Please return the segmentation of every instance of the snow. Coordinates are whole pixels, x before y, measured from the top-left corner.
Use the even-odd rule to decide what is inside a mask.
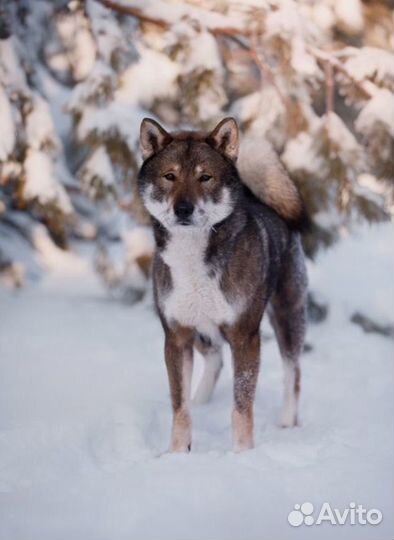
[[[389,179],[385,182],[380,181],[373,175],[366,173],[358,175],[356,187],[357,193],[361,193],[366,197],[374,201],[382,206],[382,201],[384,201],[383,207],[388,215],[394,216],[394,187]]]
[[[306,10],[306,15],[311,17],[314,22],[325,32],[329,32],[335,23],[335,17],[331,6],[324,3],[319,2],[312,5],[313,6],[302,6],[305,10],[305,7],[310,8]]]
[[[98,108],[88,105],[84,108],[82,117],[77,129],[77,133],[80,140],[83,140],[93,134],[99,134],[105,137],[115,137],[119,134],[133,152],[136,149],[139,137],[139,127],[141,122],[146,115],[142,109],[126,103],[114,100],[106,107]]]
[[[182,20],[188,20],[192,23],[196,24],[203,28],[236,28],[242,30],[246,28],[248,20],[247,16],[243,17],[239,11],[236,14],[230,13],[225,14],[215,10],[198,6],[197,2],[184,2],[156,0],[117,0],[117,4],[136,8],[149,17],[160,20],[168,24],[174,24]],[[257,5],[265,6],[265,1],[258,1]],[[255,6],[256,2],[252,2]]]
[[[282,0],[277,3],[276,9],[269,10],[265,19],[265,40],[273,40],[273,46],[275,49],[275,39],[288,40],[290,63],[295,73],[298,77],[313,78],[321,79],[321,72],[313,56],[307,52],[306,45],[308,41],[315,40],[316,36],[316,30],[310,22],[309,18],[303,16],[296,2],[286,0]]]
[[[155,248],[153,234],[152,230],[150,226],[136,226],[132,229],[124,230],[122,236],[126,249],[127,257],[129,262],[134,261],[139,257],[146,256],[152,256]]]
[[[39,150],[48,144],[55,147],[59,145],[55,132],[50,108],[47,102],[42,97],[35,93],[32,97],[32,109],[26,117],[26,141],[29,146],[34,149]]]
[[[105,186],[113,186],[114,182],[114,177],[111,162],[107,152],[104,146],[99,146],[92,154],[84,164],[82,175],[83,181],[89,183],[99,177]]]
[[[264,538],[338,540],[379,540],[393,537],[393,397],[392,341],[376,334],[366,334],[348,319],[356,309],[383,323],[392,322],[394,251],[392,241],[393,225],[387,224],[371,228],[359,227],[328,252],[322,253],[309,269],[311,289],[320,291],[330,302],[329,318],[324,324],[309,327],[307,339],[314,349],[304,355],[300,427],[285,431],[276,426],[282,387],[282,372],[275,341],[264,338],[263,359],[256,402],[256,449],[236,455],[230,449],[231,368],[227,350],[225,370],[212,403],[193,409],[194,443],[190,455],[170,455],[165,452],[168,443],[171,414],[163,354],[163,334],[149,300],[132,308],[108,300],[86,264],[63,267],[61,275],[55,267],[45,280],[17,294],[0,288],[0,304],[3,315],[0,330],[0,539],[39,538],[43,540],[98,539],[191,540],[258,540]],[[318,506],[326,501],[339,508],[346,508],[351,501],[382,510],[384,518],[380,525],[317,526],[290,528],[286,515],[298,504],[308,501]],[[202,373],[201,361],[197,357],[196,376]],[[271,333],[268,326],[262,332]]]
[[[32,234],[32,241],[37,253],[37,260],[42,267],[49,271],[55,271],[59,277],[65,276],[67,277],[74,276],[79,277],[81,273],[87,268],[87,261],[80,258],[74,253],[63,250],[56,246],[52,239],[51,239],[47,230],[42,224],[37,224],[33,227]]]
[[[21,67],[15,48],[16,43],[15,38],[11,37],[5,40],[0,40],[0,56],[1,60],[0,69],[0,79],[1,83],[7,86],[21,90],[28,91],[27,88],[25,75]]]
[[[283,143],[283,137],[281,127],[283,127],[283,115],[285,108],[277,92],[273,86],[265,86],[261,91],[255,92],[239,99],[234,102],[230,111],[241,122],[248,125],[250,133],[257,136],[266,137],[274,144],[278,142],[278,146]]]
[[[334,0],[334,11],[336,18],[336,22],[339,29],[351,35],[356,35],[363,31],[364,24],[363,13],[363,8],[361,0]]]
[[[40,83],[49,105],[52,119],[52,125],[54,125],[57,138],[61,141],[67,140],[71,129],[71,117],[66,109],[66,105],[70,97],[70,90],[62,85],[51,76],[48,70],[39,68],[38,71],[40,79]]]
[[[121,29],[114,16],[112,11],[106,8],[98,2],[92,0],[88,0],[86,3],[87,12],[90,18],[93,33],[96,40],[96,44],[100,55],[104,62],[110,63],[113,52],[120,47],[127,47]]]
[[[297,74],[302,75],[306,77],[310,77],[321,78],[321,72],[313,56],[307,53],[304,39],[300,36],[296,36],[292,39],[291,46],[291,64],[293,69]]]
[[[150,279],[143,264],[151,261],[154,250],[154,241],[151,227],[145,226],[138,226],[133,223],[131,228],[124,218],[119,225],[119,234],[122,241],[121,250],[119,245],[111,245],[100,243],[95,255],[95,267],[101,279],[110,292],[111,298],[131,304],[141,299],[150,289]]]
[[[146,114],[141,107],[151,108],[157,100],[176,99],[178,92],[178,79],[181,74],[180,62],[172,61],[167,54],[139,45],[138,50],[138,60],[130,65],[120,77],[118,89],[114,93],[113,100],[106,106],[97,108],[89,104],[81,109],[80,103],[92,101],[91,97],[99,92],[100,86],[109,85],[111,72],[102,63],[98,62],[89,78],[78,86],[73,92],[69,105],[69,110],[80,112],[82,116],[78,128],[78,134],[81,139],[85,139],[90,133],[111,133],[116,132],[126,139],[130,148],[134,150],[139,134],[139,123]],[[192,47],[184,60],[185,65],[182,74],[189,76],[189,71],[202,66],[207,54],[210,59],[203,69],[212,70],[217,78],[222,75],[216,47],[213,37],[205,33],[197,33]],[[223,98],[219,88],[212,90],[207,88],[201,100],[199,117],[211,117],[223,103]]]
[[[356,129],[359,133],[364,134],[369,133],[379,127],[380,124],[394,139],[394,96],[388,89],[381,89],[371,98],[363,108],[357,118],[355,124]]]
[[[38,278],[42,272],[39,262],[37,260],[36,253],[32,252],[30,239],[24,238],[19,232],[17,227],[13,227],[1,220],[0,223],[0,251],[4,259],[15,262],[18,266],[23,268],[24,274],[30,281],[32,281]],[[21,212],[14,212],[12,216],[18,225],[18,218],[22,218],[26,221],[31,221],[28,215],[23,216]],[[2,312],[0,308],[0,318]],[[1,347],[0,349],[0,357],[1,355]]]
[[[151,107],[156,99],[175,98],[177,90],[177,78],[179,74],[179,65],[173,61],[166,55],[157,51],[140,46],[138,49],[139,57],[138,61],[130,66],[121,77],[120,83],[120,87],[116,94],[116,98],[122,101],[132,103],[136,105],[139,103],[146,107]]]
[[[176,52],[176,59],[181,67],[180,74],[185,90],[186,95],[183,100],[189,95],[189,103],[184,106],[191,118],[197,116],[200,122],[212,121],[220,113],[227,102],[227,96],[223,89],[224,71],[216,39],[209,32],[185,30],[186,24],[178,24],[172,37]],[[193,81],[197,87],[193,90],[188,87],[188,81]],[[183,47],[176,46],[187,39]]]
[[[336,156],[342,161],[356,168],[361,165],[361,161],[362,153],[361,148],[353,134],[347,127],[343,121],[337,114],[330,112],[329,114],[315,121],[312,130],[300,132],[297,136],[287,141],[284,151],[281,157],[288,170],[293,173],[299,173],[303,171],[322,179],[327,173],[327,165],[326,160],[323,154],[322,146],[323,136],[327,136],[330,142],[330,147],[331,157]],[[327,126],[327,133],[323,132]]]
[[[267,37],[270,38],[274,36],[286,37],[291,39],[293,36],[300,32],[304,22],[298,10],[295,2],[289,1],[277,2],[276,9],[268,12],[265,20]]]
[[[82,113],[84,102],[95,101],[99,102],[107,97],[108,91],[112,89],[113,84],[112,79],[114,74],[111,68],[101,61],[97,61],[94,66],[87,79],[74,87],[71,93],[67,106],[69,111],[73,112],[77,111]]]
[[[142,270],[138,263],[138,260],[145,257],[152,258],[155,248],[153,234],[150,226],[136,226],[131,230],[122,230],[122,237],[126,259],[123,271],[123,280],[124,286],[138,290],[143,291],[147,290],[147,277]]]
[[[296,137],[288,140],[281,158],[289,172],[293,173],[302,172],[306,172],[312,175],[320,176],[324,177],[326,166],[325,160],[319,154],[319,150],[316,144],[316,139],[311,133],[305,132],[300,132]]]
[[[54,201],[63,212],[69,213],[73,210],[67,193],[64,188],[56,179],[52,160],[44,151],[28,149],[26,158],[24,164],[26,177],[26,181],[24,185],[24,196],[28,199],[36,199],[42,203]]]
[[[191,73],[194,69],[202,69],[212,71],[216,71],[218,75],[223,76],[224,74],[223,65],[220,56],[217,43],[214,37],[209,33],[205,31],[197,32],[195,31],[190,37],[192,40],[186,55],[186,64],[185,69]],[[175,30],[177,39],[182,36],[182,32],[177,32],[179,25]],[[183,29],[186,25],[182,25]]]
[[[67,64],[71,61],[73,69],[73,75],[76,80],[82,80],[88,75],[93,67],[96,57],[96,46],[88,25],[87,20],[83,17],[81,13],[74,13],[72,17],[60,17],[57,21],[57,29],[61,38],[67,49],[63,54],[65,60]],[[56,60],[61,60],[61,53]]]
[[[351,76],[357,81],[362,81],[368,78],[380,84],[387,84],[394,88],[394,54],[388,51],[382,49],[371,47],[363,47],[359,49],[353,48],[346,48],[345,53],[349,54],[349,58],[345,61],[344,66]]]
[[[177,66],[161,53],[141,48],[141,60],[131,65],[121,76],[118,89],[114,91],[114,72],[99,60],[87,79],[75,87],[67,104],[67,108],[71,113],[80,115],[77,130],[77,137],[83,141],[91,137],[101,136],[105,139],[118,136],[127,144],[132,152],[136,150],[139,137],[139,127],[142,120],[147,114],[142,108],[140,104],[152,105],[156,98],[168,97],[175,93],[175,80],[178,73]],[[161,84],[157,85],[158,74],[161,78]]]
[[[0,85],[0,116],[1,120],[0,125],[0,161],[5,161],[12,151],[14,147],[15,141],[15,131],[13,118],[11,106],[6,93]]]
[[[336,152],[342,161],[354,165],[359,160],[362,150],[355,137],[347,127],[342,119],[334,112],[330,112],[327,117],[328,133],[329,138],[335,148]]]

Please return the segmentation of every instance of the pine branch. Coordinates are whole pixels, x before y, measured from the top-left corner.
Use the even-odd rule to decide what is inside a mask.
[[[143,22],[154,24],[164,29],[170,28],[173,21],[153,15],[139,7],[128,4],[119,3],[115,0],[97,0],[104,6],[121,14],[133,16]],[[237,35],[246,36],[250,36],[252,32],[241,26],[237,27],[227,26],[217,26],[209,24],[209,15],[213,12],[199,8],[199,10],[203,16],[199,18],[207,22],[204,26],[206,30],[214,35],[232,37]],[[204,16],[204,12],[206,13],[206,17]]]
[[[209,19],[210,11],[198,8],[203,16],[206,11],[206,16],[198,17],[198,21],[201,25],[201,20],[204,19],[204,28],[213,35],[227,37],[238,44],[243,49],[248,50],[258,67],[266,76],[274,86],[284,105],[288,108],[285,97],[276,83],[275,78],[270,67],[261,57],[257,52],[257,37],[256,32],[242,26],[216,26],[210,23]],[[356,86],[362,91],[366,98],[370,98],[375,94],[378,89],[371,81],[360,81],[355,79],[342,64],[339,59],[341,51],[329,52],[310,46],[308,50],[324,68],[326,72],[331,69],[336,70],[344,75]],[[129,15],[139,19],[140,21],[152,23],[164,29],[169,29],[173,23],[173,21],[151,14],[147,11],[130,3],[124,4],[116,0],[96,0],[106,7],[124,15]],[[249,38],[252,43],[246,44],[241,38],[244,37]],[[327,86],[328,93],[332,91]]]
[[[331,63],[327,61],[324,64],[326,91],[325,101],[326,103],[326,125],[328,132],[330,127],[330,120],[331,114],[334,110],[334,88],[335,90],[334,81],[335,81],[333,71],[333,67]]]
[[[283,93],[280,88],[276,81],[275,76],[271,68],[262,55],[258,51],[258,42],[257,35],[253,34],[251,38],[251,45],[248,49],[252,58],[260,70],[274,87],[287,112],[290,110],[290,105],[288,100]]]
[[[257,35],[251,31],[241,27],[221,26],[219,27],[211,26],[207,23],[206,30],[216,36],[225,36],[237,43],[240,48],[247,50],[260,71],[273,86],[285,108],[288,112],[290,106],[288,101],[278,85],[271,68],[262,55],[258,51],[258,42]],[[171,22],[162,18],[154,17],[140,8],[132,5],[127,5],[121,4],[113,0],[98,0],[105,6],[119,13],[129,15],[137,18],[142,21],[154,24],[164,29],[170,28]],[[241,40],[242,37],[249,37],[251,42],[250,45]],[[207,15],[207,21],[209,18]]]
[[[363,80],[363,81],[358,80],[353,77],[344,66],[334,55],[327,52],[314,47],[308,47],[309,52],[315,57],[317,61],[323,65],[326,69],[327,64],[331,65],[333,69],[334,69],[342,73],[347,78],[356,86],[359,88],[366,98],[370,98],[374,96],[378,90],[377,86],[370,81]]]
[[[169,24],[166,20],[156,17],[152,17],[147,14],[141,9],[131,5],[124,5],[112,0],[98,0],[101,4],[108,8],[113,10],[121,14],[128,15],[135,17],[144,22],[152,23],[165,29],[169,28]]]
[[[334,86],[333,67],[330,62],[325,62],[325,70],[326,92],[326,111],[327,117],[333,111],[334,107]]]

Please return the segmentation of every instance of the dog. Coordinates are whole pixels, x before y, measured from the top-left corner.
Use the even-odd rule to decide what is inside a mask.
[[[197,349],[204,357],[205,369],[193,401],[204,404],[211,398],[223,364],[221,351],[224,340],[230,345],[234,370],[232,423],[233,447],[236,452],[253,448],[253,407],[260,360],[260,323],[266,308],[275,332],[284,365],[284,401],[279,422],[284,428],[297,425],[297,408],[300,389],[300,355],[303,349],[306,321],[307,278],[300,233],[305,213],[300,195],[277,159],[265,159],[261,147],[251,155],[241,149],[238,169],[239,131],[234,118],[225,118],[209,133],[186,131],[169,133],[153,119],[144,118],[140,130],[140,144],[143,160],[138,177],[139,190],[144,204],[151,217],[156,245],[152,271],[155,303],[165,334],[165,359],[168,375],[173,413],[170,452],[190,452],[192,442],[190,404],[193,349]]]

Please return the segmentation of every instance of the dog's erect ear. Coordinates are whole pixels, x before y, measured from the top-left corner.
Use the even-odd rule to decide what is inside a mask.
[[[155,120],[148,118],[144,118],[141,124],[140,131],[140,146],[143,158],[145,160],[162,149],[171,141],[171,137]]]
[[[214,148],[227,157],[234,161],[237,159],[238,154],[239,142],[238,127],[235,118],[229,117],[222,120],[208,136],[207,140]]]

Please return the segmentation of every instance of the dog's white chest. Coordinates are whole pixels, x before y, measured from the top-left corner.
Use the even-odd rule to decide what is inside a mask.
[[[225,297],[220,287],[218,277],[209,275],[207,266],[204,261],[204,257],[207,244],[208,233],[185,228],[185,230],[181,229],[172,235],[162,256],[164,261],[170,268],[172,280],[172,288],[168,295],[161,302],[164,313],[168,320],[172,319],[185,326],[195,327],[200,332],[210,335],[217,332],[217,327],[225,323],[232,323],[235,318],[235,311]]]

